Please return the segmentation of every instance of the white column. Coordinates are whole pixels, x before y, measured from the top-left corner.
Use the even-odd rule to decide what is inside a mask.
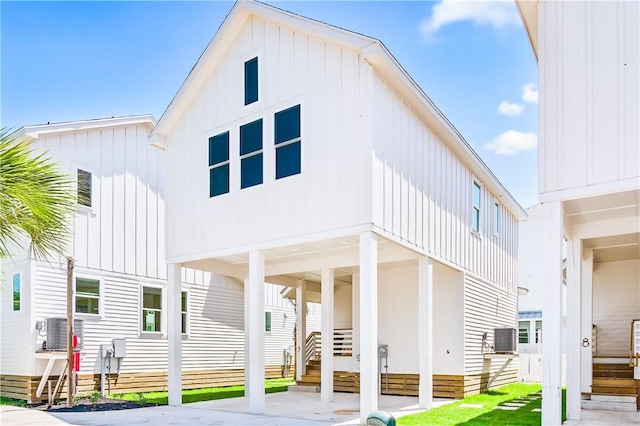
[[[418,268],[418,332],[419,354],[419,370],[420,374],[419,383],[419,407],[423,409],[428,409],[432,408],[433,393],[433,266],[432,259],[428,257],[423,257],[419,259]]]
[[[561,201],[543,203],[541,210],[541,218],[542,230],[539,235],[541,251],[539,268],[543,290],[543,300],[542,304],[544,323],[544,328],[542,346],[542,426],[562,424],[561,418],[562,408],[562,310],[562,252],[563,230],[563,215]]]
[[[333,386],[334,358],[333,356],[334,342],[334,271],[328,268],[323,268],[321,274],[321,402],[331,402],[333,399]]]
[[[177,263],[168,264],[167,318],[168,360],[168,404],[172,406],[177,406],[182,405],[182,360],[181,345],[182,341],[181,324],[181,286],[182,282],[181,269],[181,264]]]
[[[360,371],[360,313],[360,273],[356,273],[352,275],[352,326],[353,332],[352,336],[353,352],[354,356],[352,358],[352,370],[358,372]]]
[[[566,329],[566,348],[567,400],[566,404],[567,414],[567,419],[574,420],[580,420],[581,400],[581,388],[580,384],[581,374],[581,296],[581,240],[574,239],[567,242],[566,281],[567,314]]]
[[[303,280],[299,280],[296,289],[296,335],[297,347],[295,348],[296,352],[296,380],[301,380],[302,376],[306,373],[306,366],[305,362],[306,356],[306,294],[306,282]]]
[[[245,277],[244,282],[244,351],[244,375],[245,391],[245,395],[249,395],[250,391],[250,384],[249,380],[250,368],[249,327],[249,279]]]
[[[360,233],[359,256],[360,266],[360,421],[364,425],[369,414],[378,409],[378,356],[377,352],[378,338],[378,309],[377,244],[377,235],[370,231]]]
[[[252,414],[260,414],[264,412],[265,406],[265,393],[264,389],[265,375],[264,339],[265,333],[265,286],[264,281],[265,273],[264,256],[262,252],[254,250],[249,253],[248,306],[248,324],[249,346],[250,361],[249,362],[249,392],[244,394],[249,396],[249,412]]]
[[[593,341],[592,336],[593,332],[592,328],[593,322],[592,305],[593,307],[593,249],[583,250],[581,278],[582,292],[581,327],[582,325],[581,336],[581,341],[586,338],[589,342],[589,346],[585,347],[581,347],[581,391],[585,393],[591,393],[593,361],[592,357],[593,345],[598,343]]]

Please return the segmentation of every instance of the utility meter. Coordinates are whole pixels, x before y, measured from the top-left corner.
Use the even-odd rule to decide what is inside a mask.
[[[387,358],[388,354],[388,345],[379,345],[378,350],[378,354],[380,358]]]

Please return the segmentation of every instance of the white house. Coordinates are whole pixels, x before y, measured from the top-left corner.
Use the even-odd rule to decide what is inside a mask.
[[[321,400],[332,400],[334,375],[349,374],[359,381],[361,420],[377,407],[379,372],[378,344],[386,345],[388,376],[406,376],[423,407],[430,407],[433,394],[451,388],[450,397],[479,391],[513,355],[483,354],[483,336],[487,348],[493,344],[493,328],[515,327],[517,315],[517,222],[527,215],[445,117],[378,40],[295,15],[261,3],[246,1],[236,3],[152,132],[150,142],[166,151],[168,173],[166,183],[166,227],[169,292],[169,404],[180,404],[180,372],[186,361],[180,357],[180,269],[184,266],[245,279],[249,363],[248,397],[251,412],[264,411],[263,298],[264,281],[295,287],[299,304],[304,300],[305,280],[320,288],[322,309],[322,336],[333,336],[336,328],[350,328],[353,342],[350,356],[326,356],[343,348],[329,338],[322,339]],[[501,382],[516,381],[517,365],[502,369]]]
[[[23,127],[18,133],[37,152],[47,152],[63,171],[77,179],[79,203],[72,219],[73,237],[67,253],[75,259],[73,307],[75,318],[83,320],[82,355],[78,390],[85,391],[104,388],[113,392],[164,390],[167,385],[167,283],[164,229],[165,153],[148,145],[148,136],[157,122],[152,116],[142,115]],[[47,399],[46,378],[56,379],[64,367],[66,351],[54,351],[53,326],[46,330],[47,318],[65,318],[67,303],[66,259],[55,259],[49,262],[33,260],[24,251],[1,263],[7,285],[0,293],[0,394],[33,402]],[[183,341],[183,372],[185,389],[243,383],[244,343],[243,286],[240,280],[185,268],[180,275],[181,316],[180,335]],[[263,315],[270,321],[265,327],[267,377],[281,377],[283,363],[290,364],[283,351],[292,352],[295,311],[292,304],[280,296],[281,286],[267,285]],[[113,339],[125,339],[125,352],[123,358],[103,358],[100,345],[111,346]],[[311,303],[308,309],[311,330],[319,326],[319,309]],[[106,382],[100,378],[104,371],[113,373]],[[48,340],[47,352],[42,350],[44,340]]]
[[[534,2],[517,0],[518,5],[538,60],[540,97],[539,112],[540,121],[539,178],[542,230],[539,235],[542,252],[538,258],[544,292],[543,385],[543,424],[561,424],[561,369],[562,241],[567,240],[566,273],[567,323],[566,343],[567,365],[567,418],[580,420],[582,407],[637,410],[640,348],[640,184],[640,4],[636,1],[598,2],[582,1],[554,1]]]

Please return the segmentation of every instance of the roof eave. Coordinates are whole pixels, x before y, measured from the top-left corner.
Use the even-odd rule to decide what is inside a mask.
[[[538,59],[538,0],[515,0],[516,5],[524,25],[527,32],[532,49],[537,61]]]

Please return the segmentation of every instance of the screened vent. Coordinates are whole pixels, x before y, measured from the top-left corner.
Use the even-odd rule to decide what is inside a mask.
[[[46,344],[47,350],[59,351],[63,351],[67,350],[67,318],[47,318],[47,331]],[[83,320],[75,319],[74,322],[74,333],[78,338],[78,344],[77,349],[83,349]]]
[[[494,349],[496,353],[514,353],[516,350],[516,328],[498,328],[494,330]]]

